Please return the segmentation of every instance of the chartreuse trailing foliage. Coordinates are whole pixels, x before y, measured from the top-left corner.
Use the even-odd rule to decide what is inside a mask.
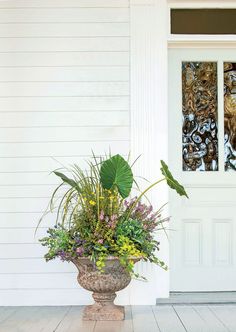
[[[54,191],[49,204],[51,213],[56,210],[55,227],[49,228],[47,236],[40,240],[43,245],[48,247],[48,252],[45,256],[47,261],[57,257],[67,261],[72,261],[79,257],[90,257],[102,273],[107,256],[116,256],[132,275],[134,275],[132,257],[137,257],[145,261],[150,261],[166,269],[165,263],[158,259],[157,254],[159,248],[158,233],[163,227],[163,223],[168,220],[162,217],[161,211],[154,212],[152,206],[145,204],[141,200],[150,189],[166,179],[167,184],[179,194],[188,197],[185,189],[175,180],[164,161],[161,161],[161,171],[164,177],[149,186],[137,197],[131,198],[130,194],[133,187],[136,182],[130,165],[123,157],[118,154],[105,159],[93,157],[93,160],[88,162],[88,170],[82,170],[78,165],[74,165],[69,171],[70,177],[57,171],[53,173],[63,181]]]

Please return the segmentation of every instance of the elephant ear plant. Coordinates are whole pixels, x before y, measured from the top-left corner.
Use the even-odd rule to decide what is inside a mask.
[[[154,263],[167,270],[166,265],[155,255],[159,249],[158,231],[163,228],[162,223],[167,220],[161,216],[161,210],[153,212],[153,207],[144,203],[142,199],[149,190],[160,182],[164,181],[180,195],[187,196],[185,190],[173,177],[164,161],[161,161],[161,171],[164,177],[152,184],[137,197],[130,198],[131,189],[136,185],[131,166],[120,154],[103,159],[94,157],[92,161],[88,162],[88,170],[85,171],[75,164],[70,170],[72,176],[68,177],[60,172],[54,172],[62,181],[51,197],[49,210],[53,212],[56,208],[57,214],[54,228],[48,228],[48,235],[40,240],[43,246],[49,247],[45,257],[47,261],[58,257],[64,261],[74,261],[80,257],[85,257],[90,259],[102,274],[108,257],[117,257],[122,265],[131,275],[135,275],[133,257]],[[62,186],[66,187],[64,195],[59,199],[59,203],[55,206],[58,201],[58,194]]]

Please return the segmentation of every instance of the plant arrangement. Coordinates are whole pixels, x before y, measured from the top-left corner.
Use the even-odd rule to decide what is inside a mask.
[[[112,257],[118,258],[121,265],[127,270],[130,275],[138,277],[134,272],[134,258],[154,263],[167,270],[167,265],[156,256],[159,249],[158,231],[163,229],[163,224],[167,219],[162,217],[162,208],[154,212],[152,206],[143,202],[146,192],[163,180],[180,195],[187,196],[184,188],[173,177],[164,161],[161,161],[161,171],[164,177],[149,186],[136,197],[130,198],[131,190],[138,187],[133,175],[132,169],[128,162],[120,154],[103,159],[94,157],[88,164],[88,170],[84,171],[78,165],[74,165],[70,170],[72,176],[68,177],[59,171],[54,172],[63,182],[56,188],[51,198],[48,210],[57,212],[55,227],[47,229],[48,235],[40,240],[43,246],[48,247],[48,251],[44,258],[48,261],[58,257],[62,260],[75,262],[80,257],[86,257],[90,259],[99,272],[103,273],[107,258]],[[57,193],[62,186],[66,186],[66,191],[58,203]],[[54,206],[57,201],[58,205]]]

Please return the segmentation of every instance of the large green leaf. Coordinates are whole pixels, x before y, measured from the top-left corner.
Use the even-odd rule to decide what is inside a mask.
[[[114,156],[113,156],[102,163],[100,171],[100,178],[103,188],[107,189],[111,189],[115,185],[123,199],[129,196],[132,187],[133,181],[133,174],[131,168],[128,163],[123,157],[118,154]]]
[[[68,184],[72,187],[76,189],[78,192],[79,190],[79,188],[77,184],[74,180],[69,178],[65,175],[62,173],[55,171],[54,170],[54,174],[61,178],[62,181]]]
[[[170,188],[174,189],[180,196],[186,196],[188,199],[188,196],[183,186],[175,179],[174,178],[171,173],[166,164],[162,159],[161,161],[161,166],[162,164],[161,171],[164,176],[165,176],[167,183],[168,184]]]

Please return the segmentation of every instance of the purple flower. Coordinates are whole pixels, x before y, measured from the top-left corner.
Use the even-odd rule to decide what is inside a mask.
[[[143,213],[145,209],[145,205],[140,203],[139,201],[135,209],[135,212],[138,213],[138,212]]]
[[[129,201],[125,200],[124,203],[124,207],[125,205],[126,210],[132,206],[136,200],[137,198],[137,196],[136,196]]]
[[[100,215],[99,217],[102,222],[104,219],[104,212],[105,211],[101,210]]]
[[[149,215],[153,210],[153,206],[151,204],[148,209]]]
[[[66,255],[65,251],[61,250],[62,251],[58,251],[58,253],[57,253],[62,261],[65,261],[67,259],[67,255]]]
[[[84,251],[83,247],[79,247],[76,249],[76,253],[80,256],[82,256],[82,255]]]
[[[111,216],[110,219],[112,222],[116,221],[117,219],[117,215],[115,214]]]

